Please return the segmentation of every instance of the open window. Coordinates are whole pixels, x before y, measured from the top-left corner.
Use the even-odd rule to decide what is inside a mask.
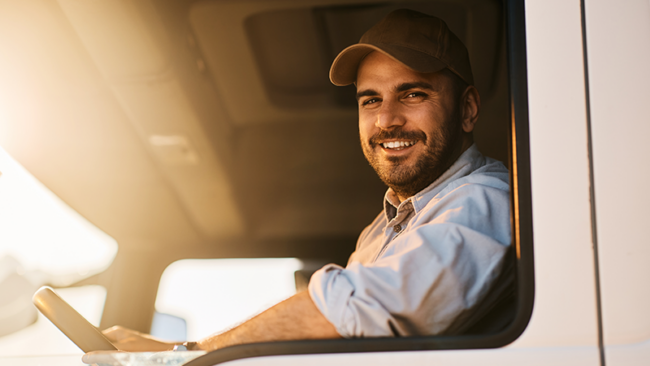
[[[238,137],[228,161],[237,199],[254,240],[265,255],[328,259],[342,263],[351,251],[358,232],[380,208],[377,201],[385,189],[367,167],[357,147],[354,87],[333,87],[327,79],[329,65],[339,51],[358,40],[363,32],[393,9],[409,8],[441,17],[468,47],[478,88],[482,98],[481,117],[474,135],[481,152],[508,164],[511,174],[511,215],[514,258],[512,270],[516,272],[516,289],[511,307],[505,309],[508,322],[494,332],[477,332],[472,335],[281,342],[236,346],[210,353],[189,363],[198,366],[249,357],[298,354],[489,348],[504,346],[513,341],[523,332],[531,316],[534,292],[526,70],[526,52],[523,1],[460,1],[359,2],[331,5],[320,1],[296,3],[292,5],[269,2],[261,8],[213,1],[201,2],[188,6],[189,24],[206,66],[208,78],[222,98],[230,119],[226,122]],[[317,207],[344,214],[337,229],[321,227]],[[341,148],[333,156],[318,155],[317,150],[333,144]],[[246,98],[237,98],[237,92],[245,92]],[[321,246],[328,242],[328,254]],[[237,250],[230,250],[230,255],[237,256]],[[234,68],[237,63],[248,66]]]

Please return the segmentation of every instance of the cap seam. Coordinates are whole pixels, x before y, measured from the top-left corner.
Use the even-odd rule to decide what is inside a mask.
[[[442,31],[442,24],[438,23],[438,27],[439,27],[437,34],[437,41],[438,47],[441,43]],[[443,50],[441,50],[441,46],[437,48],[437,53],[436,57],[440,58],[441,57],[437,55],[441,53],[441,52],[444,54]]]

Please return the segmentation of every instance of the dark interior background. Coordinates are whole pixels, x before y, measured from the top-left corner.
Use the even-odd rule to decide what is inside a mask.
[[[246,223],[246,232],[243,237],[215,240],[191,246],[148,265],[151,269],[149,278],[141,278],[137,287],[132,284],[129,271],[135,273],[147,258],[138,258],[139,253],[119,257],[111,269],[112,275],[102,326],[122,324],[148,331],[157,280],[168,263],[181,258],[274,257],[298,257],[314,263],[335,262],[344,265],[354,248],[358,233],[380,212],[385,188],[365,160],[359,147],[357,122],[355,117],[324,121],[315,114],[312,119],[242,126],[227,119],[202,119],[207,131],[213,131],[213,146],[228,168],[236,199]],[[481,116],[475,134],[476,142],[483,153],[507,163],[509,122],[502,9],[500,1],[407,1],[307,7],[303,6],[280,10],[253,12],[242,24],[270,101],[284,110],[303,110],[318,106],[356,110],[353,86],[337,87],[330,84],[328,74],[330,64],[341,50],[357,41],[365,31],[391,11],[400,8],[409,8],[441,17],[468,47],[477,86],[482,98]],[[188,53],[187,34],[195,32],[187,19],[193,1],[166,1],[155,2],[173,51],[175,68],[189,77],[183,79],[184,87],[192,94],[195,105],[209,117],[211,105],[224,102],[207,98],[202,90],[209,86],[219,98],[210,70],[196,78],[195,53],[201,54],[205,47],[220,48],[219,44],[201,45]],[[139,310],[135,313],[128,296],[146,287],[149,301],[138,305]],[[222,142],[224,130],[231,138],[225,152]]]
[[[305,1],[135,0],[129,3],[165,60],[161,75],[127,79],[112,75],[99,55],[115,58],[110,62],[139,63],[137,52],[120,49],[120,42],[108,42],[107,53],[87,41],[122,32],[128,41],[129,30],[118,20],[103,25],[77,21],[111,14],[78,14],[54,0],[23,0],[6,19],[21,19],[21,23],[4,22],[0,46],[4,49],[21,35],[22,24],[41,23],[43,31],[29,33],[30,38],[20,41],[21,49],[6,53],[0,62],[10,62],[0,90],[8,99],[6,105],[18,117],[11,136],[0,136],[0,144],[38,179],[84,217],[118,241],[120,251],[109,269],[77,284],[103,284],[108,290],[101,328],[119,324],[145,332],[150,330],[158,282],[164,269],[175,260],[193,258],[298,257],[314,264],[334,262],[344,265],[355,246],[357,235],[380,212],[385,188],[365,160],[359,146],[353,87],[334,87],[328,80],[328,68],[339,51],[358,41],[363,32],[394,9],[409,8],[441,17],[468,47],[482,104],[480,119],[474,134],[477,145],[484,154],[507,163],[509,114],[502,3],[496,0],[404,1]],[[173,74],[216,160],[201,160],[223,168],[224,191],[236,207],[202,195],[199,183],[210,174],[211,165],[166,165],[142,131],[156,128],[156,119],[136,122],[137,112],[156,116],[158,105],[149,105],[141,112],[127,99],[133,90],[145,90],[169,79]],[[55,109],[37,107],[19,110],[8,88],[15,83],[59,102]],[[201,211],[236,217],[241,228],[228,235],[206,228]],[[56,55],[43,51],[56,34],[66,41],[57,51],[72,57],[76,63],[61,62]],[[42,70],[13,67],[38,56]],[[51,91],[43,92],[37,89],[44,82],[59,83]],[[56,77],[38,74],[43,70],[60,70]],[[211,204],[196,212],[203,198]],[[228,19],[236,23],[220,28]],[[175,121],[181,128],[185,120]]]

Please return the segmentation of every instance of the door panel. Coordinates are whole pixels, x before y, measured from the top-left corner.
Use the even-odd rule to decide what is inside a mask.
[[[647,111],[650,98],[650,9],[649,0],[629,0],[618,2],[586,0],[585,7],[591,110],[595,199],[604,340],[607,365],[646,363],[650,356],[650,285],[650,241],[648,237],[650,194],[647,187],[650,176],[650,119]]]

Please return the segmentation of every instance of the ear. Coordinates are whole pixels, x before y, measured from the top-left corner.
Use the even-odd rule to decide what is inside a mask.
[[[472,132],[475,126],[478,119],[480,108],[480,96],[477,89],[473,86],[469,85],[466,89],[463,94],[461,98],[462,118],[462,127],[464,132],[468,133]]]

